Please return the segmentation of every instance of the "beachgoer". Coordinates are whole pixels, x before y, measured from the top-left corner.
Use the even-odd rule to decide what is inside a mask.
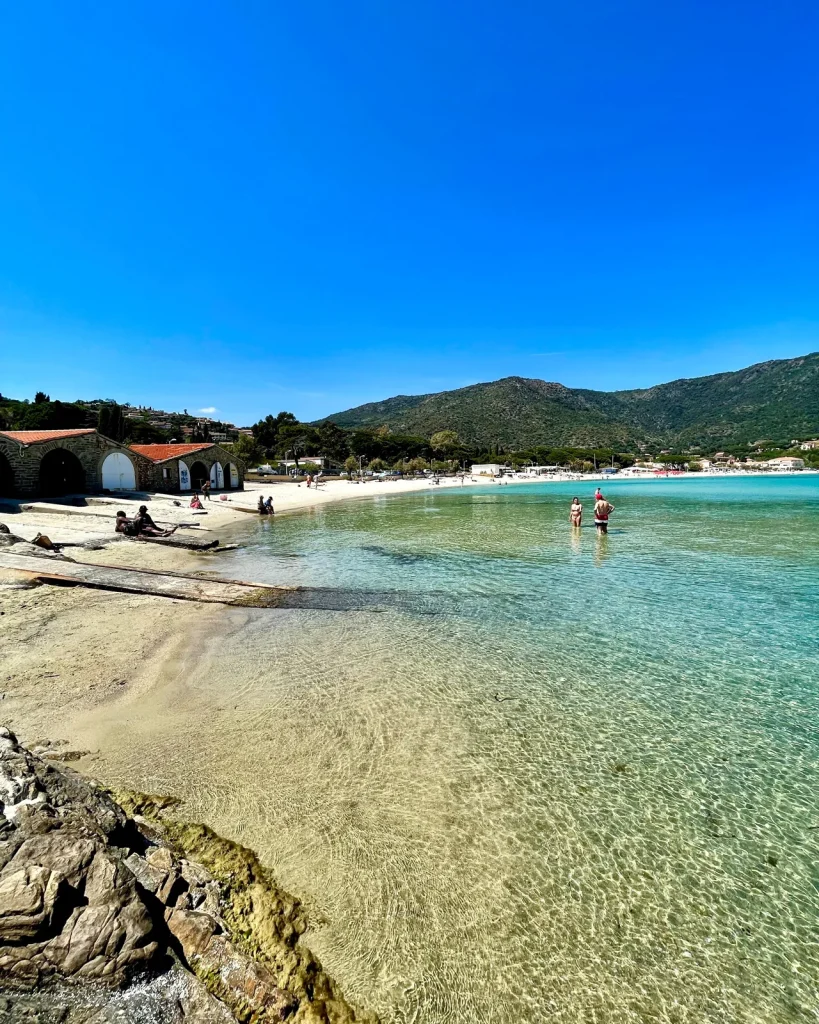
[[[206,500],[210,500],[211,482],[207,480],[202,484],[202,490],[203,496]]]
[[[166,537],[171,535],[178,528],[162,529],[156,525],[149,514],[146,506],[141,506],[133,522],[134,528],[137,536],[145,536]]]
[[[190,508],[198,510],[202,510],[203,506],[199,498],[198,494],[194,494],[190,502]]]
[[[573,527],[580,527],[582,519],[582,505],[577,497],[573,497],[570,509],[570,522]]]
[[[594,497],[595,503],[603,498],[602,492],[599,486],[596,489]]]
[[[267,514],[273,515],[274,513],[273,499],[272,495],[267,498],[264,504]]]
[[[601,493],[600,499],[596,500],[594,509],[595,525],[599,534],[607,534],[608,520],[610,513],[614,511],[614,506],[604,498]]]
[[[257,510],[260,515],[265,515],[269,514],[265,501],[262,495],[260,495],[258,501]]]
[[[159,529],[148,512],[147,506],[144,505],[139,507],[138,514],[138,518],[143,526],[153,527],[155,529]]]
[[[121,510],[116,512],[116,519],[115,532],[121,533],[128,536],[137,536],[137,531],[134,522],[127,517],[125,511]]]
[[[308,489],[311,487],[312,481],[312,477],[309,473],[306,478],[306,485]]]

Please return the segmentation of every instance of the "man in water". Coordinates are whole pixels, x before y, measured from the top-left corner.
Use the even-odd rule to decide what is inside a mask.
[[[608,520],[610,513],[614,511],[614,506],[603,497],[598,488],[599,498],[596,499],[594,509],[594,519],[598,534],[607,534]]]

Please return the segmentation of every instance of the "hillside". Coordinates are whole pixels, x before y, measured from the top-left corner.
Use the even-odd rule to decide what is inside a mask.
[[[439,429],[454,429],[465,443],[481,445],[499,444],[513,449],[536,445],[629,447],[639,443],[668,446],[742,444],[761,439],[784,440],[819,435],[819,352],[802,357],[765,362],[737,371],[670,382],[647,389],[606,392],[568,388],[556,383],[516,377],[428,395],[396,397],[364,405],[325,417],[344,428],[389,427],[393,432],[430,436]]]

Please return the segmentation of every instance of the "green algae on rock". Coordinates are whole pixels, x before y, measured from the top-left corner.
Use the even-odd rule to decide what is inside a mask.
[[[164,813],[178,802],[169,797],[125,791],[111,793],[118,804],[159,831],[177,855],[204,867],[220,886],[219,913],[234,945],[263,968],[251,979],[233,977],[218,935],[203,942],[195,922],[177,916],[187,914],[184,908],[170,914],[168,925],[180,941],[191,967],[212,993],[228,1004],[238,1021],[259,1024],[283,1019],[283,1015],[297,1024],[378,1024],[376,1015],[354,1009],[344,998],[335,982],[326,974],[317,958],[299,940],[309,925],[301,901],[281,888],[253,851],[218,835],[206,825],[173,819]],[[270,986],[292,998],[288,1003],[272,998],[269,1008],[264,1005],[265,992]],[[187,932],[187,944],[179,930]]]
[[[205,827],[165,821],[159,815],[175,802],[168,798],[138,797],[127,801],[130,814],[108,793],[70,768],[49,763],[21,745],[10,730],[0,727],[0,1020],[63,1021],[73,1024],[143,1024],[149,1019],[158,1024],[266,1024],[290,1019],[295,1024],[375,1024],[375,1017],[355,1012],[309,951],[296,944],[307,925],[299,902],[279,888],[252,853],[222,839]]]

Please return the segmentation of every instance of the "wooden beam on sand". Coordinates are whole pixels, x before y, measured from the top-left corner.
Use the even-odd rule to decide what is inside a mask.
[[[268,587],[263,585],[196,575],[82,563],[58,558],[46,558],[0,552],[0,568],[15,570],[24,573],[28,578],[51,584],[80,586],[117,592],[142,594],[208,603],[219,603],[237,606],[274,608],[287,606],[289,596],[300,588],[290,587]]]

